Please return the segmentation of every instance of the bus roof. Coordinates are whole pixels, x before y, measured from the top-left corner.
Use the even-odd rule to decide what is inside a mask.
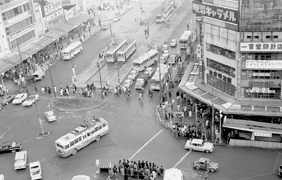
[[[86,124],[81,125],[76,128],[72,131],[68,133],[56,140],[56,144],[57,142],[64,146],[68,144],[72,141],[79,135],[90,127],[94,126],[98,126],[104,124],[102,123],[106,122],[104,118],[99,117],[86,122]]]
[[[127,41],[127,40],[122,41],[124,42],[118,43],[117,43],[111,47],[110,48],[106,53],[108,53],[112,54],[118,51]]]
[[[117,52],[117,54],[121,53],[122,54],[126,51],[127,51],[129,47],[130,47],[137,42],[135,41],[137,40],[132,40],[130,41],[125,43]]]
[[[190,37],[192,33],[191,31],[184,31],[184,32],[181,37],[180,40],[188,40]]]
[[[168,71],[168,69],[167,65],[163,64],[160,64],[161,78],[162,80],[163,78]],[[159,80],[160,79],[159,74],[159,68],[158,66],[154,74],[151,79],[152,80]]]
[[[158,54],[158,51],[154,49],[152,49],[150,50],[144,54],[134,60],[133,63],[141,63],[149,57],[150,57],[156,54],[157,52]]]
[[[64,49],[63,48],[62,52],[66,52],[64,51],[68,52],[79,45],[83,44],[79,41],[76,41],[74,42],[69,45]]]

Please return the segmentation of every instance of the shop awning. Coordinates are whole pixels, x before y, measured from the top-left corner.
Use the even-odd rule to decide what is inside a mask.
[[[74,26],[78,26],[84,22],[91,18],[91,16],[87,14],[80,14],[80,15],[71,19],[67,21],[68,24],[72,24]]]
[[[64,23],[60,25],[57,27],[55,28],[58,30],[64,32],[64,34],[68,33],[69,32],[75,28],[75,26],[66,22],[67,23]]]
[[[53,29],[53,30],[49,32],[46,34],[44,35],[47,37],[49,37],[53,39],[54,40],[61,38],[62,36],[66,34],[66,32],[61,30],[55,29]]]
[[[0,62],[0,71],[1,73],[5,72],[9,70],[13,67],[17,65],[18,63],[17,59],[9,57],[5,57],[1,59]]]
[[[41,49],[40,50],[51,44],[53,41],[54,43],[54,39],[50,37],[43,36],[43,38],[39,41],[35,43],[34,44],[39,47],[41,47]]]

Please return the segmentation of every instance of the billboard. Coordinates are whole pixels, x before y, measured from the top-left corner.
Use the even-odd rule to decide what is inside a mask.
[[[262,69],[262,70],[264,69],[268,70],[266,69],[281,70],[282,68],[282,60],[246,60],[246,68],[249,69]]]
[[[226,22],[232,23],[238,25],[239,21],[239,14],[238,10],[231,9],[207,4],[203,4],[195,1],[193,1],[192,7],[193,13],[200,16],[204,16],[220,20]]]
[[[282,42],[258,42],[256,43],[252,42],[248,43],[245,42],[241,43],[240,44],[240,51],[243,52],[282,52]]]

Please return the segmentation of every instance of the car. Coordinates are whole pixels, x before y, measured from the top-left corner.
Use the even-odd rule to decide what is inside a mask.
[[[203,158],[204,157],[200,158],[200,159],[193,162],[193,168],[200,170],[200,169],[202,170],[206,170],[206,162],[207,164],[207,170],[210,172],[215,172],[219,170],[218,163],[212,161],[208,158]]]
[[[106,30],[110,28],[111,24],[109,23],[102,23],[102,27],[101,25],[102,30]]]
[[[168,64],[171,65],[177,64],[176,63],[176,55],[174,54],[172,54],[168,60]]]
[[[176,39],[172,39],[170,43],[171,48],[172,47],[176,47],[177,45],[177,40]]]
[[[113,18],[113,22],[116,22],[120,20],[122,18],[120,16],[116,16]]]
[[[17,142],[9,141],[8,142],[4,142],[0,147],[0,153],[13,152],[19,151],[23,148],[22,147],[21,143]]]
[[[78,176],[73,176],[72,180],[90,180],[90,177],[85,175],[76,175]]]
[[[162,46],[162,51],[165,52],[163,51],[168,51],[168,46],[169,45],[165,44]]]
[[[147,80],[142,78],[138,78],[136,81],[135,88],[136,90],[140,90],[143,89],[147,82]]]
[[[31,162],[29,165],[31,179],[34,180],[42,179],[42,174],[41,165],[39,161],[35,161],[37,162]]]
[[[15,156],[14,167],[15,170],[24,169],[26,168],[27,158],[27,151],[18,151],[20,152],[16,152]]]
[[[132,69],[134,70],[131,70],[128,76],[128,79],[135,80],[138,75],[139,71]]]
[[[185,144],[184,148],[189,150],[200,151],[204,152],[209,153],[213,152],[214,148],[214,145],[212,143],[206,142],[205,142],[201,139],[194,139],[190,140],[187,140],[186,144]]]
[[[22,104],[20,103],[24,102],[24,100],[28,97],[27,93],[20,93],[22,94],[17,94],[12,102],[14,104]]]
[[[53,111],[46,111],[48,112],[44,112],[46,118],[49,123],[55,121],[56,121],[56,117]]]
[[[21,104],[26,107],[31,106],[38,100],[39,96],[40,95],[31,95]]]
[[[152,77],[153,74],[155,70],[153,67],[148,67],[148,69],[147,67],[144,73],[144,74],[148,74],[149,79],[151,77]]]
[[[134,82],[130,79],[126,79],[124,82],[123,86],[128,88],[132,88],[131,87],[133,83]]]
[[[160,62],[163,64],[165,64],[168,60],[170,56],[170,54],[163,54],[160,58]]]
[[[14,99],[16,95],[7,95],[0,98],[0,104],[4,106],[5,105],[6,105],[14,100]]]

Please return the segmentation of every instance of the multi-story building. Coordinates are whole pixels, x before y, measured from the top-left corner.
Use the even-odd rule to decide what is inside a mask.
[[[198,31],[202,53],[196,64],[191,63],[190,71],[198,68],[198,78],[192,78],[196,75],[193,73],[183,78],[179,86],[183,90],[189,94],[206,103],[213,106],[227,117],[223,123],[223,127],[238,130],[235,132],[245,132],[247,139],[255,140],[280,141],[280,134],[282,134],[282,130],[272,123],[281,123],[280,118],[282,115],[282,93],[281,89],[282,85],[282,31],[282,23],[281,19],[282,7],[282,1],[276,0],[194,0],[192,9],[197,18]],[[188,72],[189,66],[186,71]]]
[[[34,27],[35,20],[33,14],[32,9],[32,5],[30,0],[14,0],[6,1],[2,0],[0,3],[0,13],[1,11],[0,20],[1,25],[0,30],[1,35],[0,40],[0,58],[8,54],[19,45],[24,44],[36,37]]]

